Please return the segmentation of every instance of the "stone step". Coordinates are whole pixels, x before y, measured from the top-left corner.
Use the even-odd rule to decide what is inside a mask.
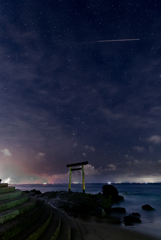
[[[26,239],[21,237],[22,233],[28,233],[28,231],[31,227],[32,230],[32,226],[35,226],[35,222],[40,219],[41,219],[43,212],[44,214],[45,209],[44,205],[41,201],[37,201],[37,203],[35,207],[31,210],[26,213],[11,220],[0,226],[0,239],[6,240],[10,239],[15,240],[23,239],[24,240]]]
[[[87,235],[88,232],[87,231],[81,224],[82,223],[78,222],[76,219],[74,220],[80,232],[81,236]]]
[[[43,203],[44,207],[44,210],[41,216],[35,219],[33,220],[35,221],[30,222],[27,229],[25,229],[19,233],[20,234],[14,236],[11,240],[35,240],[39,239],[48,226],[51,220],[52,216],[52,209],[50,205]],[[46,236],[45,239],[43,240],[46,240]]]
[[[22,195],[22,191],[20,190],[16,190],[13,192],[1,193],[0,196],[0,205],[2,200],[3,201],[9,199],[13,199]]]
[[[32,209],[36,204],[37,200],[36,198],[32,198],[30,197],[28,201],[11,209],[3,210],[5,211],[0,212],[0,224],[3,224],[8,221],[14,218],[19,215],[23,214],[28,211]]]
[[[79,229],[74,221],[64,213],[53,207],[53,216],[51,221],[47,229],[46,230],[39,239],[40,240],[81,240],[81,234]],[[61,222],[60,221],[58,225],[58,218],[55,222],[55,217],[56,219],[58,215],[60,220],[61,218]],[[61,223],[61,225],[59,224]]]
[[[55,239],[58,240],[71,240],[71,226],[69,220],[66,215],[61,212],[60,211],[61,219],[61,224],[59,234],[57,238]]]
[[[76,222],[74,221],[76,220],[71,217],[67,217],[69,218],[69,220],[71,227],[71,240],[81,240],[82,238],[81,237],[81,233],[79,228]]]
[[[47,228],[44,232],[39,239],[40,240],[56,240],[60,230],[61,224],[61,217],[60,213],[57,209],[53,208],[52,209],[52,218]]]
[[[3,193],[11,192],[15,190],[15,187],[10,186],[8,187],[0,188],[0,194]]]
[[[0,183],[0,188],[8,187],[8,183]]]
[[[18,197],[11,200],[9,199],[10,200],[5,200],[0,202],[0,212],[14,207],[21,204],[25,202],[29,199],[29,196],[25,194],[22,194],[22,195]]]

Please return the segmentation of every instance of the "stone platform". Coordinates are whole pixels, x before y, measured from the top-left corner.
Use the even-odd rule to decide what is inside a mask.
[[[20,190],[16,190],[14,186],[9,186],[5,183],[0,183],[0,240],[9,240],[7,239],[16,240],[71,240],[81,240],[81,233],[80,229],[74,220],[73,220],[59,210],[50,205],[43,202],[34,198],[29,195],[24,193]]]

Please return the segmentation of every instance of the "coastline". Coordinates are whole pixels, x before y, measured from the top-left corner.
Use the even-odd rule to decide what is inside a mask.
[[[80,225],[87,231],[84,234],[82,239],[85,240],[123,240],[127,239],[134,240],[158,240],[161,239],[151,235],[141,233],[130,229],[127,229],[123,228],[120,226],[104,222],[97,222],[96,220],[92,219],[86,221],[82,219],[74,219],[78,224],[82,224]]]
[[[90,220],[77,218],[73,218],[74,220],[82,222],[83,225],[87,225],[89,229],[94,225],[100,232],[102,231],[107,234],[105,230],[108,229],[108,235],[111,236],[111,240],[115,239],[117,240],[117,236],[111,232],[112,228],[114,232],[118,232],[124,237],[118,238],[123,240],[127,234],[130,240],[137,239],[155,240],[161,239],[160,228],[159,221],[160,223],[160,212],[159,208],[160,202],[160,187],[158,184],[152,185],[144,185],[146,186],[136,184],[130,185],[118,185],[119,191],[125,197],[125,201],[123,201],[118,204],[112,205],[115,207],[125,207],[127,211],[126,215],[130,214],[133,212],[137,212],[141,213],[141,218],[142,222],[141,224],[137,224],[133,226],[124,226],[123,221],[118,227],[118,224],[111,224],[109,219],[107,220],[102,219],[101,224],[100,223],[100,219],[95,219],[90,218]],[[43,194],[47,196],[39,199],[46,201],[44,202],[49,203],[53,203],[53,205],[59,209],[64,212],[63,209],[59,208],[60,203],[59,198],[50,198],[44,193],[50,192],[50,193],[54,191],[58,192],[62,191],[66,196],[67,191],[63,191],[66,187],[67,184],[62,185],[58,184],[57,186],[53,185],[42,186]],[[157,209],[153,212],[148,212],[141,210],[141,206],[146,203],[149,203]],[[90,186],[89,190],[93,195],[93,189],[98,193],[101,184],[94,184]],[[28,186],[25,186],[25,191],[29,186],[31,190],[34,188],[39,189],[39,185],[32,185]],[[79,186],[74,184],[73,190],[77,191]],[[124,215],[118,214],[122,220]],[[136,237],[132,239],[132,236]],[[99,239],[105,239],[103,238],[98,238]],[[107,240],[109,238],[104,238]],[[157,217],[157,220],[154,219]],[[39,198],[38,196],[34,196]]]
[[[46,202],[48,203],[55,208],[59,209],[61,211],[70,219],[75,222],[79,227],[81,232],[82,240],[123,240],[127,239],[134,240],[160,240],[160,237],[158,237],[148,233],[143,233],[134,228],[127,228],[125,227],[121,224],[112,223],[111,221],[111,217],[110,216],[106,218],[101,218],[94,216],[79,217],[77,218],[70,216],[63,211],[63,209],[55,206],[55,199],[51,199],[48,202],[46,198]]]

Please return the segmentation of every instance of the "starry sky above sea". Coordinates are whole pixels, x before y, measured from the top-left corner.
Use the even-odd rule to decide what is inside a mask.
[[[154,0],[126,0],[122,1],[114,0],[30,0],[0,0],[0,175],[3,180],[12,183],[63,183],[68,181],[68,171],[67,164],[85,161],[90,162],[85,167],[85,182],[152,182],[161,181],[161,13],[161,2]],[[72,181],[81,182],[81,171],[75,171],[72,175]],[[104,40],[120,40],[122,39],[140,39],[132,41],[100,42]]]

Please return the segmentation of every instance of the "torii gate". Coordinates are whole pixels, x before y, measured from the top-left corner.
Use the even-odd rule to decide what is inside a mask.
[[[86,162],[82,162],[71,164],[66,165],[68,168],[69,166],[69,186],[68,191],[71,192],[71,171],[82,170],[82,185],[83,193],[85,193],[85,187],[84,172],[84,165],[88,164],[88,161],[84,161]],[[73,167],[82,165],[82,167],[76,168],[71,168]]]

